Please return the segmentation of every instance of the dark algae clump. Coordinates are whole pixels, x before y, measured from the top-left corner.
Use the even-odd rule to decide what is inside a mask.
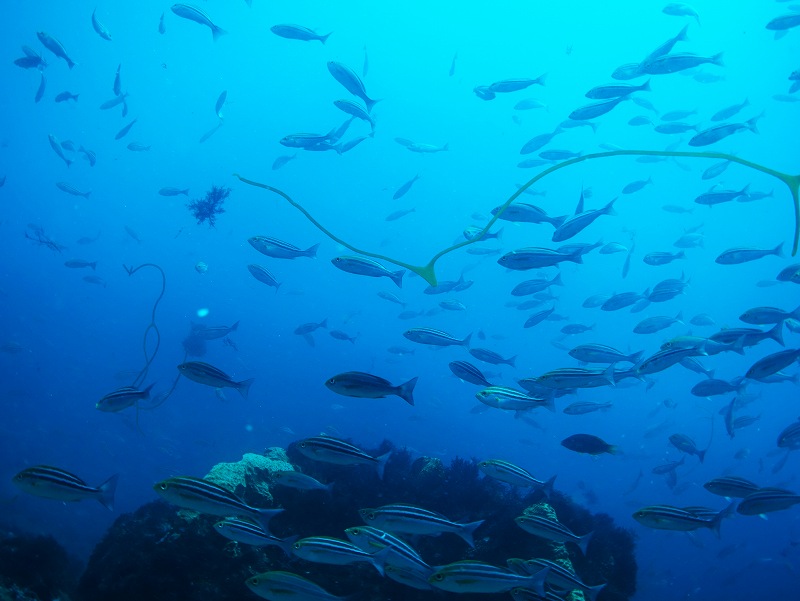
[[[207,220],[210,227],[215,227],[216,219],[218,215],[224,213],[226,210],[222,206],[230,194],[231,189],[223,186],[213,186],[202,199],[196,199],[187,204],[187,207],[196,219],[198,224],[202,224]]]

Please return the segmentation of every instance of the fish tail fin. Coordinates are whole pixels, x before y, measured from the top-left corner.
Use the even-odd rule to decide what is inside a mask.
[[[381,99],[373,99],[365,98],[364,100],[367,110],[368,113],[370,113],[375,104],[381,101]]]
[[[682,311],[679,311],[675,318],[675,320],[677,323],[684,324],[684,316]]]
[[[67,63],[70,70],[77,64],[72,60],[68,58],[67,59]]]
[[[784,257],[783,248],[784,243],[782,242],[781,242],[773,249],[772,254],[779,257]]]
[[[402,288],[402,280],[404,273],[405,275],[405,270],[399,270],[395,272],[390,272],[390,277],[395,284],[396,284],[398,288]]]
[[[243,398],[248,399],[249,390],[251,386],[255,380],[255,378],[251,378],[240,382],[236,384],[236,388]]]
[[[112,476],[98,487],[99,493],[97,499],[103,506],[112,511],[114,510],[114,500],[116,488],[118,482],[119,474],[112,475]]]
[[[554,391],[547,394],[547,395],[543,400],[543,404],[544,408],[552,412],[556,413],[555,400],[555,393]]]
[[[212,36],[213,41],[217,41],[220,36],[225,35],[229,32],[217,26],[212,24],[211,26],[211,30]]]
[[[71,167],[70,166],[73,162],[73,160],[65,158],[65,160],[64,158],[67,168]]]
[[[232,332],[237,330],[240,322],[238,321],[236,322],[228,329]]]
[[[502,226],[494,235],[493,237],[498,240],[502,240],[502,236],[504,229]]]
[[[333,32],[331,32],[325,35],[319,36],[319,41],[324,45],[326,42],[328,38]]]
[[[151,390],[155,386],[155,382],[153,382],[153,383],[146,387],[142,392],[142,398],[149,398]]]
[[[511,357],[505,361],[506,364],[512,367],[516,367],[515,363],[517,358],[517,356],[516,355]]]
[[[634,369],[641,362],[643,354],[644,354],[644,350],[633,353],[626,358],[631,361],[634,365]]]
[[[462,524],[460,529],[456,532],[471,548],[475,547],[473,535],[475,530],[483,524],[485,520],[478,520],[473,522]]]
[[[418,377],[415,377],[410,380],[399,386],[396,394],[410,405],[414,406],[413,391],[418,381]]]
[[[388,451],[388,452],[376,458],[376,469],[378,477],[382,480],[384,475],[386,464],[392,453],[392,451]]]
[[[722,520],[731,516],[735,513],[736,503],[734,500],[730,505],[715,515],[708,527],[709,527],[719,539],[721,536],[720,529]]]
[[[616,382],[615,381],[615,363],[611,363],[603,372],[601,377],[607,381],[610,386],[615,386]]]
[[[441,150],[444,151],[448,151],[449,149],[449,143],[445,143]]]
[[[93,269],[91,270],[96,271],[97,262],[96,261],[94,262],[89,263],[89,266]]]
[[[554,487],[554,483],[556,479],[557,475],[555,475],[542,484],[541,489],[547,499],[551,499],[550,498],[553,492]]]
[[[472,333],[471,333],[465,337],[461,343],[461,345],[465,347],[465,348],[469,348],[470,342],[472,337]]]
[[[324,318],[318,325],[319,328],[322,328],[327,329],[328,327],[328,319],[326,318]]]
[[[689,39],[687,34],[688,28],[688,24],[686,24],[679,33],[676,37],[676,41],[686,41]]]
[[[651,81],[649,78],[640,88],[641,91],[651,91],[651,87],[650,85]]]
[[[91,190],[88,191],[81,195],[82,196],[88,200],[91,194]]]
[[[783,336],[783,322],[779,322],[768,331],[768,337],[774,340],[783,347],[785,347]]]
[[[299,535],[293,535],[280,540],[280,544],[276,545],[290,558],[293,556],[292,551],[292,545],[299,539]]]
[[[761,116],[763,116],[763,113],[759,115],[750,119],[745,122],[747,129],[754,133],[760,133],[757,127],[757,123]]]
[[[375,553],[371,554],[370,563],[374,566],[381,576],[384,576],[387,557],[392,553],[392,547],[386,546],[379,551]]]
[[[551,225],[553,225],[556,229],[562,225],[566,220],[569,217],[566,215],[552,218],[550,221]]]
[[[703,449],[705,450],[698,450],[697,453],[698,458],[700,462],[700,463],[704,463],[704,459],[708,449]]]
[[[608,454],[616,455],[620,455],[624,454],[623,452],[618,446],[614,445],[609,445],[609,447],[607,451]]]
[[[318,249],[319,249],[320,244],[318,243],[309,248],[305,251],[303,252],[304,256],[312,258],[316,258]]]
[[[563,286],[564,286],[564,284],[561,278],[561,274],[560,272],[551,280],[550,285]]]
[[[609,202],[603,210],[604,210],[605,214],[612,216],[618,215],[616,211],[615,211],[613,206],[617,198],[614,198]]]
[[[189,194],[189,190],[188,188],[186,189],[180,190],[180,193],[186,196],[190,195]]]
[[[577,544],[581,551],[584,556],[586,556],[587,550],[588,545],[594,535],[594,531],[590,531],[590,532],[582,536],[578,537],[579,540]]]
[[[269,532],[269,522],[274,516],[284,511],[283,509],[265,508],[255,508],[256,513],[255,520],[262,528],[265,532]]]
[[[598,594],[606,587],[607,583],[602,584],[593,586],[588,586],[583,590],[586,597],[588,597],[589,601],[595,601]]]
[[[545,73],[544,73],[534,80],[534,83],[543,86],[545,85],[548,74],[546,71]]]
[[[723,61],[723,52],[719,52],[711,57],[711,62],[716,65],[722,67],[726,66],[725,65]]]

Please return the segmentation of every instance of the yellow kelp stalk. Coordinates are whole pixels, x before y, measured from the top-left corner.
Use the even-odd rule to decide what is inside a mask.
[[[434,266],[440,257],[481,240],[507,208],[528,188],[548,175],[563,168],[589,160],[619,156],[649,156],[698,158],[727,160],[761,172],[781,180],[789,189],[794,205],[795,225],[792,255],[796,255],[800,238],[800,175],[789,175],[750,161],[725,153],[680,151],[622,150],[589,154],[567,160],[544,170],[523,185],[503,204],[480,232],[472,238],[448,247],[435,254],[426,265],[422,266],[409,264],[394,258],[360,249],[339,238],[314,219],[312,215],[283,191],[268,185],[247,179],[237,174],[233,174],[244,183],[271,191],[282,197],[301,212],[313,224],[328,237],[350,250],[365,256],[391,263],[416,273],[432,286],[438,284]]]

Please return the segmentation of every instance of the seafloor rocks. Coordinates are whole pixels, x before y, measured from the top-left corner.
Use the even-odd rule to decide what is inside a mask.
[[[246,455],[242,462],[212,469],[219,483],[232,489],[256,506],[269,506],[267,498],[286,510],[269,523],[275,537],[326,535],[345,539],[344,529],[362,524],[358,509],[396,503],[410,503],[443,514],[452,520],[462,522],[486,520],[475,532],[475,549],[453,534],[414,537],[412,543],[429,565],[440,565],[464,559],[474,559],[502,566],[508,558],[568,560],[586,584],[608,583],[598,601],[625,601],[635,593],[636,569],[632,534],[615,526],[609,515],[593,514],[556,491],[545,506],[541,492],[518,491],[496,481],[481,476],[475,460],[456,459],[448,465],[425,457],[414,459],[406,450],[393,452],[381,481],[370,466],[347,467],[311,461],[290,447],[287,452],[271,449],[265,457]],[[256,598],[243,583],[252,575],[271,570],[287,570],[309,578],[335,595],[372,599],[416,601],[441,599],[442,592],[412,589],[382,576],[368,563],[340,566],[309,562],[295,557],[288,557],[277,547],[256,548],[232,542],[212,531],[217,518],[203,515],[189,521],[181,517],[176,507],[157,501],[119,518],[95,549],[79,585],[80,601],[206,601],[238,601]],[[574,545],[554,544],[522,531],[513,519],[534,506],[548,508],[575,533],[595,532],[585,558]],[[302,491],[284,487],[268,488],[270,471],[293,466],[324,483],[335,483],[332,492],[321,490]],[[507,601],[510,597],[506,594],[459,594],[461,601]],[[368,450],[375,457],[391,449],[386,442],[381,448]]]
[[[78,561],[70,556],[52,537],[31,535],[10,532],[0,537],[0,601],[48,601],[64,598],[74,590],[81,567]]]

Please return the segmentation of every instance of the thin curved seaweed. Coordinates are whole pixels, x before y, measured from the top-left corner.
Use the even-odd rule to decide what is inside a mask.
[[[435,263],[443,256],[480,240],[489,230],[511,204],[528,188],[551,173],[575,164],[595,159],[619,156],[650,156],[716,159],[727,160],[761,172],[780,180],[788,187],[794,204],[795,226],[792,255],[796,255],[800,238],[800,175],[789,175],[770,168],[729,154],[716,152],[636,150],[616,150],[589,154],[567,160],[544,170],[531,179],[510,196],[478,234],[471,238],[448,247],[435,254],[426,265],[415,265],[384,255],[357,248],[329,231],[320,223],[301,205],[280,189],[262,183],[247,179],[234,172],[234,176],[244,183],[270,191],[280,196],[301,212],[307,219],[328,237],[352,251],[369,257],[389,262],[416,273],[432,286],[436,285]]]
[[[130,277],[141,269],[147,267],[151,267],[157,269],[161,276],[161,289],[153,305],[151,312],[151,319],[144,332],[142,341],[145,364],[132,383],[133,387],[138,388],[142,386],[148,375],[149,369],[155,359],[160,348],[161,338],[160,332],[156,323],[156,314],[157,308],[165,293],[166,289],[166,277],[162,268],[155,264],[148,263],[137,266],[135,268],[122,265]],[[174,390],[180,377],[179,373],[172,386],[167,392],[158,394],[154,402],[146,407],[140,407],[139,403],[136,404],[137,412],[137,427],[138,425],[138,411],[141,409],[155,409],[166,401]],[[155,333],[155,346],[151,354],[148,351],[148,337],[151,331]]]

